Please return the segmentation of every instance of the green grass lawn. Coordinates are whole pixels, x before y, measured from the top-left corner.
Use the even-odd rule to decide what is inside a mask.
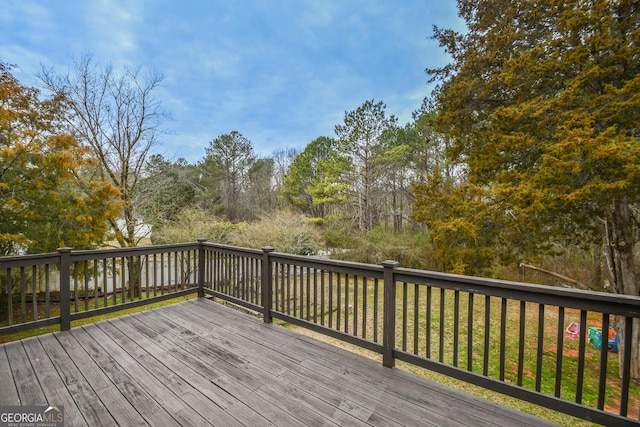
[[[579,310],[564,309],[564,321],[559,322],[560,310],[554,306],[545,306],[542,315],[537,303],[528,303],[523,307],[519,301],[504,301],[500,298],[491,297],[487,305],[484,295],[473,296],[473,323],[469,329],[470,300],[467,293],[444,290],[433,287],[428,295],[427,287],[410,284],[398,284],[396,299],[396,347],[421,356],[467,369],[469,352],[469,333],[471,328],[471,370],[484,375],[486,355],[486,376],[513,384],[521,383],[522,387],[535,391],[538,382],[540,393],[555,396],[558,353],[558,333],[563,335],[559,397],[575,402],[578,379],[578,358],[579,340],[564,331],[571,322],[580,322]],[[331,281],[333,289],[329,292],[329,277],[325,277],[324,290],[319,279],[313,279],[306,283],[300,278],[277,289],[279,296],[275,308],[303,318],[382,343],[382,282],[377,283],[378,297],[375,297],[376,286],[373,280],[341,276],[338,287],[338,277],[335,273]],[[591,423],[496,393],[408,364],[398,362],[398,367],[526,412],[566,425],[586,426]],[[586,344],[582,388],[582,404],[589,407],[597,407],[599,381],[600,351]],[[618,353],[608,353],[606,378],[605,411],[619,413],[620,386]],[[640,390],[639,384],[631,384],[630,393],[629,416],[637,418]],[[588,312],[586,324],[580,327],[601,326],[602,314]],[[368,352],[330,338],[333,343],[364,354]],[[522,317],[525,329],[521,347],[520,326]],[[541,351],[540,373],[538,373],[538,347]],[[541,337],[539,333],[539,319],[542,319]],[[374,339],[374,325],[377,321],[378,327]],[[501,347],[504,347],[504,358],[501,362]],[[290,297],[282,298],[281,290]],[[454,336],[458,337],[456,349]],[[334,307],[328,305],[331,298]],[[505,339],[501,342],[503,331]]]

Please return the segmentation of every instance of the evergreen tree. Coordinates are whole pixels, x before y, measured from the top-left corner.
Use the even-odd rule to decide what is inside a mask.
[[[362,231],[370,231],[380,218],[379,193],[380,188],[379,181],[382,171],[381,165],[378,161],[387,147],[385,137],[397,124],[397,120],[393,115],[386,118],[385,111],[386,106],[381,102],[377,103],[373,100],[368,101],[353,111],[345,112],[344,123],[335,127],[335,132],[339,139],[339,152],[341,156],[349,158],[353,169],[355,194],[357,194],[357,218]]]
[[[617,293],[637,296],[639,291],[636,267],[638,219],[635,214],[640,201],[640,4],[634,0],[570,0],[566,1],[458,0],[459,11],[467,26],[466,33],[436,28],[434,36],[452,57],[452,64],[427,71],[443,83],[436,97],[439,129],[454,137],[449,157],[465,166],[470,184],[486,190],[482,200],[511,220],[506,227],[508,240],[516,245],[526,236],[535,236],[540,245],[526,238],[527,251],[543,248],[552,239],[582,236],[587,229],[594,238],[604,234],[612,288]],[[619,335],[633,333],[632,376],[640,379],[640,323],[634,322],[633,331],[624,331],[622,323],[618,324]]]

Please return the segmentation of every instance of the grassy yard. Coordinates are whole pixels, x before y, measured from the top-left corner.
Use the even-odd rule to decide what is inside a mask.
[[[556,363],[558,359],[558,333],[562,334],[562,355],[560,397],[569,400],[575,400],[578,374],[578,359],[579,339],[565,332],[565,328],[572,322],[580,323],[580,314],[578,310],[565,309],[563,323],[558,324],[560,310],[556,307],[545,306],[544,312],[540,313],[538,304],[528,304],[523,309],[519,301],[506,301],[504,308],[501,298],[491,298],[489,303],[488,356],[487,375],[494,378],[503,378],[507,382],[517,384],[520,376],[523,388],[536,389],[538,346],[541,350],[540,392],[553,395],[556,389]],[[406,344],[401,340],[397,345],[412,351],[416,343],[413,332],[417,325],[418,347],[416,354],[436,359],[450,365],[467,366],[469,327],[468,321],[469,301],[467,296],[460,297],[456,313],[454,291],[446,291],[444,296],[439,292],[433,292],[430,319],[426,318],[426,303],[418,305],[417,318],[414,305],[408,304],[407,329]],[[486,299],[475,297],[473,305],[472,351],[472,371],[484,374],[486,328],[485,330]],[[595,406],[597,400],[600,358],[600,351],[587,344],[585,351],[585,365],[583,382],[582,401],[586,406]],[[609,353],[607,368],[607,398],[605,402],[605,409],[616,411],[619,406],[616,396],[620,395],[619,363],[617,353]],[[580,327],[601,327],[601,314],[587,313],[587,324]],[[458,358],[454,361],[454,330],[457,318],[458,324]],[[522,344],[520,335],[521,313],[524,320],[524,333]],[[638,396],[639,388],[633,384],[630,396]],[[543,323],[542,335],[540,340],[538,328],[541,315]],[[426,352],[428,335],[430,335],[431,355]],[[500,362],[501,346],[504,346],[504,365]],[[404,336],[401,321],[396,336]],[[408,298],[411,302],[415,296],[410,289]],[[439,335],[442,330],[444,337],[441,348]],[[637,399],[631,406],[637,408]],[[502,332],[506,338],[501,342]],[[402,318],[400,309],[397,318]],[[429,322],[431,331],[427,333]]]
[[[580,310],[564,309],[548,305],[541,309],[538,303],[523,304],[519,301],[474,295],[472,302],[468,293],[410,284],[398,284],[396,299],[396,348],[467,370],[471,350],[471,371],[530,389],[553,396],[556,392],[556,378],[558,366],[560,371],[559,397],[575,402],[578,384],[579,337],[568,334],[564,329],[572,322],[580,323]],[[315,278],[306,282],[302,276],[284,283],[276,292],[290,296],[276,299],[276,309],[373,341],[382,342],[382,284],[360,278],[340,276],[334,273],[331,281],[326,273],[324,280]],[[415,366],[398,362],[398,367],[451,386],[565,425],[586,426],[590,423],[471,385]],[[582,385],[582,404],[596,408],[599,385],[600,351],[586,344]],[[605,409],[616,414],[619,410],[620,383],[618,353],[608,352]],[[630,394],[629,416],[637,419],[640,391],[638,384],[631,384]],[[379,358],[377,354],[314,333],[312,335],[369,356]],[[601,327],[602,314],[589,312],[586,323],[580,328]],[[558,365],[558,335],[562,334],[561,364]],[[521,338],[521,322],[525,330]],[[538,353],[541,369],[538,373]],[[471,331],[471,347],[468,339]]]

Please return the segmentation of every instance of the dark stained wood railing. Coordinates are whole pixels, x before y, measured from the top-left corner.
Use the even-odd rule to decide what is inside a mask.
[[[209,279],[205,292],[264,314],[265,320],[280,319],[382,354],[384,366],[392,367],[399,360],[450,376],[460,380],[575,416],[610,426],[639,424],[640,388],[630,380],[630,340],[624,345],[623,366],[620,370],[617,353],[608,352],[606,332],[616,317],[629,331],[640,316],[640,298],[399,268],[395,262],[387,261],[379,266],[276,253],[269,247],[262,252],[208,244],[205,250],[219,253],[223,260],[216,269],[222,276]],[[588,327],[599,327],[603,332],[600,350],[588,344]],[[264,303],[244,297],[247,289],[260,290]],[[573,322],[579,325],[579,333],[567,332],[567,326]],[[256,265],[256,273],[248,273],[246,265]],[[266,275],[260,268],[269,269]]]
[[[5,298],[0,300],[0,335],[59,323],[61,330],[69,329],[70,321],[184,295],[195,294],[224,300],[260,314],[267,323],[277,318],[379,353],[385,366],[393,367],[397,359],[533,403],[605,425],[639,425],[640,387],[630,379],[631,334],[625,334],[624,351],[620,367],[618,354],[607,351],[607,332],[610,325],[630,330],[640,316],[640,298],[399,268],[393,261],[372,265],[277,253],[270,246],[259,250],[213,244],[201,239],[195,243],[94,251],[73,251],[64,248],[53,254],[0,258],[0,282]],[[588,327],[604,330],[599,350]],[[568,324],[580,325],[569,330]]]
[[[200,244],[192,244],[156,246],[88,251],[73,251],[69,248],[60,248],[58,253],[0,258],[0,331],[2,335],[59,324],[61,330],[69,330],[71,321],[126,309],[197,292],[199,283],[197,275]]]

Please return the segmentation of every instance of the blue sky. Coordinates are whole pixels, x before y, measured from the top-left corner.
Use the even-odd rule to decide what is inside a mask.
[[[267,156],[279,149],[302,148],[319,136],[334,136],[334,126],[343,122],[345,111],[354,110],[369,99],[385,102],[387,115],[395,114],[404,125],[432,89],[424,69],[445,64],[449,59],[431,37],[433,25],[461,30],[463,25],[457,14],[455,0],[242,0],[28,0],[14,1],[4,0],[0,17],[0,60],[20,67],[13,73],[24,85],[37,86],[36,75],[42,66],[64,73],[70,70],[72,59],[89,52],[103,64],[110,63],[116,68],[124,64],[156,70],[165,77],[156,95],[173,119],[162,126],[167,131],[156,151],[173,160],[183,157],[192,163],[202,159],[209,142],[218,136],[237,130],[251,141],[258,156]]]

